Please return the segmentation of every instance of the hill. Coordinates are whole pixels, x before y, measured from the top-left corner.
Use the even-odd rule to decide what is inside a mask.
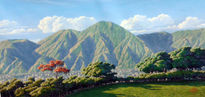
[[[179,31],[172,34],[173,36],[173,42],[172,47],[176,48],[180,48],[186,46],[194,47],[198,47],[205,48],[205,37],[204,39],[205,35],[205,29],[198,29],[196,30],[191,30]]]
[[[155,53],[162,51],[169,52],[174,50],[174,48],[172,48],[172,46],[173,40],[172,42],[173,37],[172,34],[165,32],[157,32],[159,33],[154,33],[148,34],[138,35],[139,38],[143,40],[146,45],[147,46]]]
[[[40,46],[28,40],[7,40],[5,41],[0,42],[0,73],[20,73],[27,72],[32,65],[33,65],[40,55],[39,55],[33,51]]]

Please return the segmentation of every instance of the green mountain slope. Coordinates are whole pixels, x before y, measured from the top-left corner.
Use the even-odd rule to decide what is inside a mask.
[[[37,52],[41,55],[50,57],[61,60],[68,54],[70,48],[77,43],[78,39],[77,38],[76,33],[80,33],[78,31],[72,30],[64,30],[60,31],[49,37],[39,42],[40,46],[41,45],[40,47],[36,49],[36,53]]]
[[[174,50],[172,47],[172,42],[173,44],[172,38],[173,40],[172,34],[164,32],[160,32],[158,33],[154,33],[148,34],[138,35],[139,38],[143,40],[146,45],[155,53],[162,51],[169,52]]]
[[[100,61],[104,61],[117,65],[122,68],[131,68],[144,57],[149,55],[151,52],[140,39],[136,37],[132,34],[123,28],[115,24],[114,23],[101,21],[102,22],[97,23],[83,31],[81,33],[79,36],[79,42],[71,48],[69,54],[64,58],[65,62],[69,64],[68,67],[72,68],[74,70],[78,70],[92,62]]]
[[[20,73],[27,72],[32,65],[33,65],[40,55],[39,55],[33,51],[40,45],[38,45],[30,41],[26,40],[8,40],[0,42],[0,73]]]
[[[205,29],[200,29],[196,30],[191,30],[179,31],[172,34],[173,36],[173,42],[172,46],[175,48],[180,48],[186,46],[194,47],[198,47],[205,48]]]

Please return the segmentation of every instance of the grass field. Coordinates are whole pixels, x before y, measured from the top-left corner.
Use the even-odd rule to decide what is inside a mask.
[[[124,84],[112,85],[95,88],[78,92],[68,96],[69,97],[205,97],[205,82],[171,82],[167,83],[151,83],[153,84],[145,83],[141,84],[137,83]]]

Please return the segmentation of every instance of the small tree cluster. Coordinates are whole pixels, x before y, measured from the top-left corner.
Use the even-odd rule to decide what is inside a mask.
[[[70,70],[64,67],[63,68],[64,62],[60,60],[56,60],[56,61],[53,60],[49,62],[50,63],[45,65],[43,64],[42,64],[37,68],[43,72],[46,71],[53,71],[56,73],[56,77],[57,79],[58,73],[68,73]]]
[[[105,77],[109,79],[109,78],[113,78],[116,73],[112,72],[112,69],[115,69],[115,66],[112,64],[101,62],[95,62],[97,63],[89,64],[86,68],[82,69],[82,74],[86,75],[84,76],[97,77]]]
[[[145,60],[145,61],[138,64],[137,63],[137,67],[142,71],[147,72],[156,72],[154,71],[162,72],[166,72],[166,71],[171,69],[172,68],[171,63],[172,61],[169,54],[165,52],[159,52],[161,53],[157,53],[154,58],[152,58],[150,57]]]

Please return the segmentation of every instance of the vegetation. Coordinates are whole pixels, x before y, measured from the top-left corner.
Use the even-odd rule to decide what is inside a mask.
[[[46,65],[41,64],[38,68],[40,70],[44,72],[45,71],[54,71],[56,74],[56,79],[58,77],[58,73],[63,73],[61,72],[66,73],[67,73],[71,70],[66,69],[68,68],[62,67],[64,64],[64,62],[59,60],[53,61],[54,60],[50,61],[50,63]]]
[[[171,63],[172,61],[169,55],[170,54],[168,54],[165,52],[161,52],[157,54],[156,54],[154,58],[152,58],[150,57],[145,60],[145,61],[138,64],[137,65],[140,70],[146,72],[146,73],[151,72],[157,71],[160,72],[166,71],[172,69]]]
[[[73,90],[74,89],[78,89],[82,88],[96,85],[110,81],[109,79],[113,79],[114,75],[111,70],[115,68],[116,67],[112,64],[100,62],[95,62],[97,63],[90,64],[86,69],[85,67],[84,72],[89,72],[87,73],[83,73],[83,74],[92,76],[94,77],[82,77],[72,76],[67,79],[64,80],[63,77],[53,78],[49,78],[45,80],[39,79],[35,81],[35,79],[33,78],[29,78],[28,81],[23,82],[15,79],[8,82],[6,82],[2,84],[0,84],[0,91],[2,94],[2,96],[8,96],[8,95],[12,97],[16,96],[19,97],[54,97],[59,96]],[[47,70],[51,71],[53,70],[58,73],[58,68],[60,68],[56,65],[61,65],[64,63],[61,61],[50,61],[50,63],[46,65],[41,65],[37,68],[43,71]],[[89,68],[91,68],[95,71],[90,72]],[[62,71],[60,70],[59,72],[64,72],[63,68]]]
[[[121,84],[105,86],[97,88],[86,90],[79,93],[75,93],[71,95],[67,96],[68,97],[205,97],[205,93],[204,95],[205,89],[205,82],[201,82],[195,81],[197,82],[178,82],[160,83],[151,83],[153,84],[147,83],[141,83],[135,84],[137,83]]]
[[[185,80],[194,80],[202,78],[205,78],[205,71],[194,71],[191,70],[187,71],[179,71],[165,72],[157,73],[147,74],[149,73],[145,74],[141,74],[141,75],[137,77],[133,77],[132,79],[137,80],[144,79],[148,79],[148,81],[153,79],[158,80],[160,79],[170,81]]]
[[[180,70],[195,69],[199,69],[203,66],[205,66],[205,59],[204,61],[205,55],[205,49],[195,48],[187,47],[183,47],[183,48],[173,51],[168,54],[169,53],[163,52],[157,53],[154,57],[150,57],[146,59],[145,60],[145,61],[138,63],[137,66],[140,70],[146,72],[146,73],[153,72],[166,72],[168,70],[175,68]]]
[[[72,76],[66,79],[62,77],[48,78],[45,80],[42,79],[28,78],[28,80],[23,82],[23,81],[15,79],[0,84],[0,91],[2,96],[21,97],[54,97],[63,96],[66,94],[74,93],[72,92],[82,90],[86,88],[93,88],[99,86],[103,86],[109,84],[124,83],[133,82],[137,83],[144,82],[165,82],[176,81],[205,80],[205,71],[199,71],[199,69],[203,66],[205,62],[204,58],[205,54],[205,49],[185,47],[169,53],[163,52],[158,53],[153,57],[148,58],[144,62],[137,65],[141,70],[146,73],[141,75],[137,77],[117,78],[113,69],[115,69],[115,65],[107,63],[101,62],[91,63],[86,67],[82,69],[82,74],[85,75],[80,77],[78,76]],[[62,72],[67,73],[70,71],[63,66],[65,62],[58,60],[55,61],[51,61],[46,65],[41,64],[38,68],[42,71],[53,71],[57,74]],[[124,90],[120,96],[131,96],[135,95],[138,96],[140,92],[136,94],[129,94],[125,89],[125,93]],[[194,88],[189,91],[191,92],[196,92],[199,90]],[[170,90],[170,87],[161,88],[164,89],[168,89],[166,91]],[[204,95],[200,93],[194,96]],[[140,90],[136,88],[135,92]],[[145,86],[145,89],[150,87]],[[174,67],[177,70],[173,70]],[[146,92],[146,90],[142,90],[142,91]],[[194,70],[197,68],[198,70]],[[152,91],[149,92],[152,93]]]
[[[115,74],[115,73],[112,72],[113,69],[115,69],[115,66],[112,64],[101,62],[95,62],[97,63],[89,64],[86,68],[82,69],[82,74],[86,75],[84,76],[97,77],[105,77],[109,79],[109,78],[113,78]]]

